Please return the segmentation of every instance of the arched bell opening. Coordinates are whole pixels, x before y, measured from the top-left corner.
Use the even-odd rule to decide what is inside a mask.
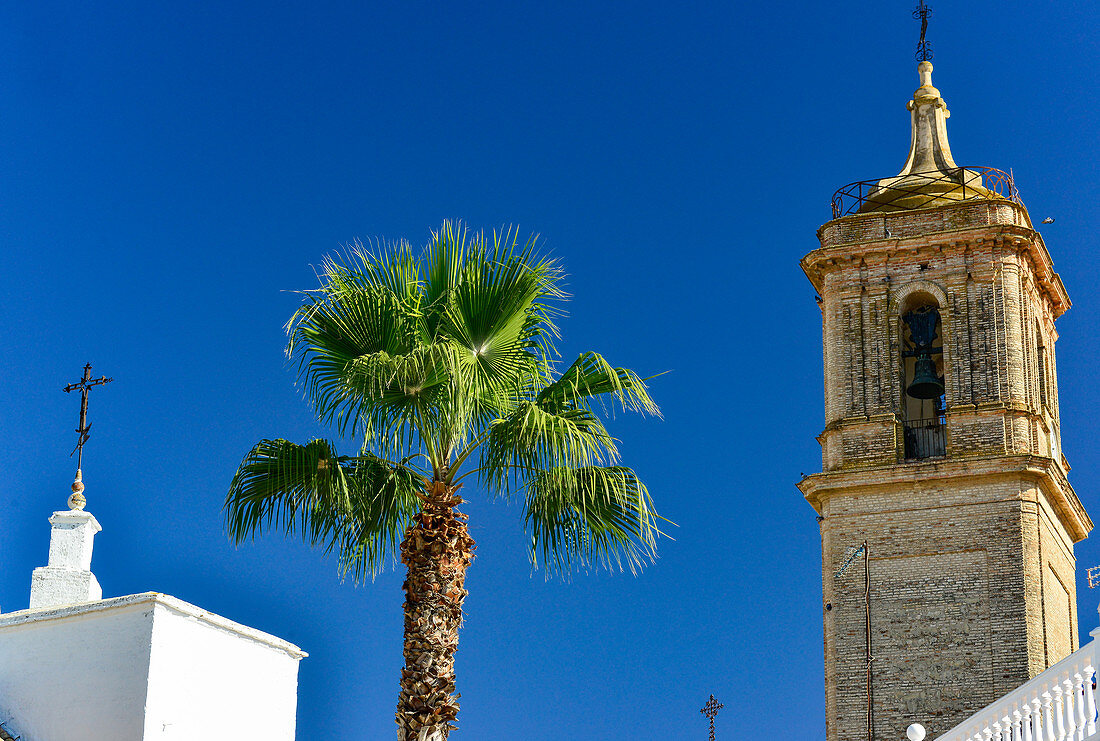
[[[933,296],[925,293],[918,293],[908,296],[900,314],[902,401],[902,415],[905,431],[906,459],[920,459],[946,455],[945,414],[945,392],[943,350],[943,327],[939,304]]]

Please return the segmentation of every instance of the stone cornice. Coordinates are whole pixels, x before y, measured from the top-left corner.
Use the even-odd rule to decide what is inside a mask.
[[[804,477],[797,486],[818,513],[822,513],[824,503],[829,497],[847,492],[893,486],[924,485],[939,481],[950,482],[981,478],[988,479],[1022,478],[1035,481],[1044,492],[1073,542],[1083,540],[1092,528],[1093,524],[1063,471],[1052,459],[1036,456],[996,456],[984,458],[944,459],[914,461],[894,465],[817,473]]]
[[[894,260],[899,256],[924,250],[947,251],[990,240],[1013,243],[1028,259],[1038,285],[1050,302],[1056,318],[1070,308],[1071,302],[1040,234],[1032,228],[1025,208],[1010,201],[984,201],[975,203],[962,203],[921,210],[849,215],[826,223],[817,231],[821,246],[803,257],[800,264],[817,291],[821,293],[825,275],[840,266],[859,261]],[[966,216],[983,212],[984,217],[967,224]]]

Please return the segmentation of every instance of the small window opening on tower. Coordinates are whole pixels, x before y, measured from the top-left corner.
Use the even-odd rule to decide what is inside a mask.
[[[902,315],[902,371],[903,385],[902,406],[905,437],[905,455],[908,460],[946,456],[945,387],[943,373],[942,324],[938,308],[934,300],[929,297],[922,301],[918,300]]]

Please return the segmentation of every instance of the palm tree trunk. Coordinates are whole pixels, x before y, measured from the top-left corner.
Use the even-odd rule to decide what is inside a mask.
[[[401,687],[397,709],[398,741],[444,741],[448,736],[459,709],[455,687],[454,659],[462,617],[462,605],[467,592],[464,588],[465,573],[473,558],[474,542],[468,533],[465,516],[454,509],[464,501],[456,495],[457,488],[435,482],[428,500],[408,531],[401,547],[402,562],[408,567],[405,585],[404,650],[405,665],[401,675]]]

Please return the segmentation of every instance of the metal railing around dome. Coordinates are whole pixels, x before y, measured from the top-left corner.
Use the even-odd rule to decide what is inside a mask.
[[[898,176],[853,182],[838,189],[833,195],[831,204],[834,219],[859,212],[866,202],[873,201],[884,206],[883,211],[911,210],[925,207],[937,200],[943,199],[945,190],[957,191],[958,200],[989,198],[990,194],[1023,205],[1011,174],[991,167],[968,167],[955,168],[933,174],[913,173],[902,177]],[[976,181],[975,175],[980,175],[980,183]],[[902,206],[897,201],[905,201]]]

